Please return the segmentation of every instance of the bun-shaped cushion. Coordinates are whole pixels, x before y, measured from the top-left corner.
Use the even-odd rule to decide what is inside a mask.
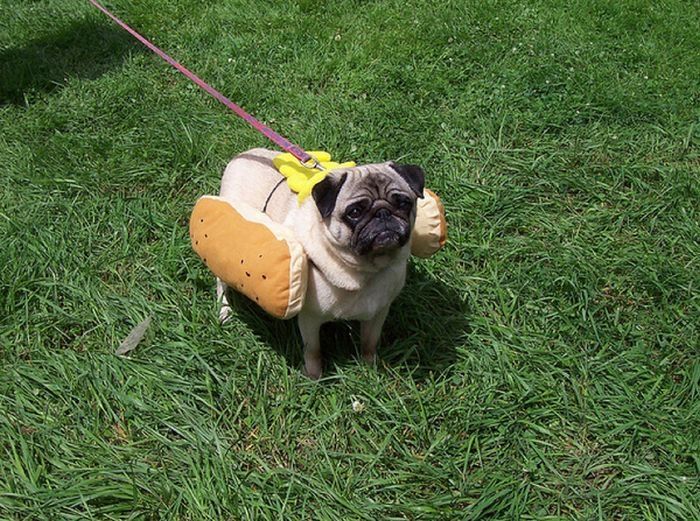
[[[423,198],[417,200],[417,209],[416,220],[412,234],[411,251],[414,256],[425,258],[432,255],[444,246],[447,239],[447,228],[444,209],[439,197],[432,191],[425,189]]]
[[[213,273],[227,284],[252,300],[274,317],[284,319],[290,318],[298,314],[303,304],[307,286],[307,260],[305,252],[290,230],[272,221],[267,215],[241,202],[231,202],[219,197],[203,196],[197,202],[192,213],[190,223],[190,235],[193,248]]]

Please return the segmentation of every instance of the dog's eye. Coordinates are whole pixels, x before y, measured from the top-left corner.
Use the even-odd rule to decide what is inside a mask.
[[[412,208],[413,204],[411,200],[407,197],[398,195],[393,196],[393,205],[399,209],[408,211]]]
[[[361,216],[363,212],[361,207],[359,206],[353,206],[348,209],[346,213],[346,216],[351,219],[357,219]]]

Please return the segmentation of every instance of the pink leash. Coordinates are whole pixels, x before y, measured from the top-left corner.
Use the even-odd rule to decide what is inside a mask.
[[[255,118],[189,70],[172,58],[109,11],[95,0],[89,0],[91,3],[153,52],[179,71],[205,91],[243,119],[286,152],[290,153],[302,163],[313,162],[312,167],[318,167],[318,163],[304,150],[263,124]]]

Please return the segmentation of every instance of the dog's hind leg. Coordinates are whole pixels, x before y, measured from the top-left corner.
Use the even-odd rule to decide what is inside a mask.
[[[216,292],[217,296],[217,301],[220,305],[219,314],[219,320],[221,324],[226,323],[230,317],[231,312],[231,308],[227,293],[228,289],[228,285],[221,280],[222,279],[217,278]]]

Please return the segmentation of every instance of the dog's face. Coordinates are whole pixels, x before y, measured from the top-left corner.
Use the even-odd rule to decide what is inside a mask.
[[[312,195],[335,247],[350,252],[358,259],[392,255],[408,243],[415,219],[417,198],[423,197],[424,175],[420,167],[412,165],[398,165],[393,162],[363,166],[331,173],[313,188]]]

